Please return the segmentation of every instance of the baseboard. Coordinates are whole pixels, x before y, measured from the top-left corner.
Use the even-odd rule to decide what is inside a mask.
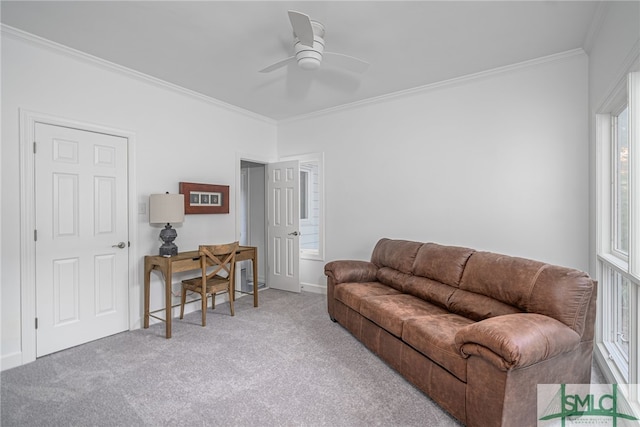
[[[22,365],[22,352],[15,352],[7,355],[3,355],[0,361],[0,370],[2,371],[17,367]]]
[[[322,294],[326,295],[327,291],[326,290],[326,286],[308,283],[300,283],[301,291],[306,292]]]

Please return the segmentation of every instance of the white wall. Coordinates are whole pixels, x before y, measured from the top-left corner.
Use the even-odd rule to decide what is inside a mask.
[[[195,249],[199,243],[231,241],[236,238],[236,175],[239,171],[238,153],[249,153],[257,158],[276,159],[276,127],[275,123],[225,107],[221,104],[192,96],[128,74],[26,40],[3,31],[2,44],[2,163],[1,180],[2,184],[1,241],[2,246],[1,283],[2,334],[1,351],[3,368],[20,360],[21,344],[20,256],[19,141],[19,109],[25,109],[73,120],[125,130],[135,134],[136,195],[139,202],[147,203],[149,193],[169,191],[177,194],[179,181],[230,185],[230,215],[188,215],[182,225],[177,226],[178,237],[176,242],[181,250]],[[139,274],[138,282],[131,284],[142,298],[144,255],[157,253],[160,243],[158,239],[160,228],[149,226],[147,214],[138,216],[138,236],[130,236]],[[159,275],[153,275],[151,309],[164,306]],[[134,326],[139,325],[140,319],[133,319]],[[136,213],[139,206],[132,206]]]
[[[587,107],[587,56],[580,51],[453,82],[406,95],[279,124],[278,147],[280,157],[312,152],[325,152],[326,261],[337,259],[369,259],[376,242],[381,236],[472,247],[536,259],[586,270],[588,266],[589,177]],[[302,281],[324,283],[323,262],[304,261]]]

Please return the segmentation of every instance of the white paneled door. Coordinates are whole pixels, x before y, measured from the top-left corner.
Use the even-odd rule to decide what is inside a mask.
[[[268,252],[268,287],[296,292],[300,292],[299,269],[299,186],[300,176],[298,160],[268,164],[268,183],[267,187],[268,197],[268,241],[269,247]]]
[[[35,124],[35,151],[36,273],[37,357],[120,332],[128,329],[128,255],[127,138],[40,123]]]

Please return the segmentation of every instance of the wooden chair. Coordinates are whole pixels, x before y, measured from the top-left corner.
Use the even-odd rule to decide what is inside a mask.
[[[238,242],[216,245],[199,245],[199,251],[202,276],[182,281],[182,289],[180,319],[183,319],[187,291],[191,291],[201,295],[202,307],[202,326],[206,326],[206,315],[208,299],[209,294],[212,298],[212,308],[215,309],[215,294],[223,292],[228,292],[231,316],[234,316],[234,297],[233,293],[234,289],[235,263],[236,252],[239,246]],[[208,274],[207,272],[208,267],[214,267]]]

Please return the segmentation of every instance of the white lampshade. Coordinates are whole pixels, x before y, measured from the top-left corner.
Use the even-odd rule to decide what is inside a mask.
[[[184,194],[167,194],[151,194],[149,200],[149,223],[181,223],[184,219]]]

